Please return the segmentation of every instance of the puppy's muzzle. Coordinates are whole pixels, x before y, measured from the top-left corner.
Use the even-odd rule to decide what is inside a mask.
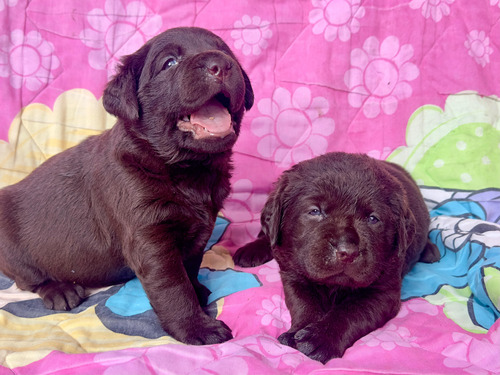
[[[329,243],[331,258],[331,263],[338,263],[342,264],[347,265],[354,262],[360,255],[359,246],[359,237],[355,230],[346,230],[343,235],[333,238],[328,241]]]
[[[336,246],[332,246],[332,250],[334,254],[335,261],[346,264],[352,263],[360,256],[359,248],[357,245],[350,243],[341,243]]]
[[[207,72],[209,75],[223,82],[232,68],[232,63],[225,59],[218,56],[211,56],[205,63]]]
[[[241,110],[243,104],[245,85],[242,74],[236,62],[230,57],[219,51],[208,51],[199,54],[191,59],[185,69],[186,72],[194,71],[203,73],[186,77],[186,87],[198,87],[199,92],[194,95],[189,89],[181,95],[183,101],[188,103],[193,102],[193,110],[180,116],[177,126],[182,131],[192,133],[193,138],[199,140],[211,138],[222,138],[235,133],[233,121],[233,115]],[[205,98],[206,102],[199,102]]]

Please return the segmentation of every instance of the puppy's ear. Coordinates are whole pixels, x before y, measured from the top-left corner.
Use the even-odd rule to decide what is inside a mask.
[[[393,203],[399,208],[399,212],[396,218],[399,224],[397,228],[396,241],[397,245],[397,252],[399,258],[405,259],[407,250],[413,241],[416,234],[417,225],[415,217],[410,209],[408,202],[406,197],[397,196],[392,199],[397,200]]]
[[[270,195],[261,213],[261,222],[262,230],[269,240],[272,249],[273,248],[280,243],[280,239],[281,217],[282,212],[280,198],[274,190]]]
[[[245,109],[248,111],[253,106],[254,102],[254,95],[251,83],[249,78],[245,71],[242,68],[242,72],[245,84]]]
[[[262,230],[268,238],[270,242],[271,248],[281,244],[281,232],[283,212],[284,207],[285,191],[288,181],[286,174],[283,174],[277,182],[274,189],[270,194],[261,213],[261,222]]]
[[[132,55],[126,56],[122,59],[122,63],[118,68],[118,72],[107,85],[103,95],[103,105],[107,112],[114,115],[119,118],[126,120],[133,121],[139,119],[139,106],[137,96],[138,84],[144,59],[141,54],[137,53]]]
[[[245,109],[247,110],[251,109],[254,103],[254,95],[251,83],[249,78],[247,74],[243,69],[237,58],[227,44],[220,38],[216,36],[220,42],[218,48],[223,51],[236,61],[240,68],[242,73],[245,84]]]

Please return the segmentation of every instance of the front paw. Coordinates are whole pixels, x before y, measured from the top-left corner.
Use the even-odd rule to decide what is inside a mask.
[[[177,340],[190,345],[204,345],[221,343],[229,340],[233,337],[230,329],[226,324],[219,320],[214,319],[203,313],[199,316],[195,316],[172,325],[167,331],[173,337]]]
[[[268,237],[260,236],[256,240],[252,242],[245,245],[237,250],[233,257],[233,260],[236,265],[243,267],[253,267],[261,265],[271,260],[272,258],[272,253],[269,241],[267,238]]]
[[[46,308],[61,311],[68,311],[79,305],[86,297],[86,292],[84,288],[78,284],[58,282],[54,281],[48,281],[48,282],[39,287],[36,291],[41,297]]]
[[[309,324],[308,326],[296,332],[293,338],[295,344],[295,348],[309,357],[324,364],[333,358],[337,358],[342,356],[346,348],[341,345],[335,338],[334,333],[317,324]]]
[[[286,332],[282,334],[278,337],[278,341],[282,344],[296,349],[296,346],[294,336],[296,332],[286,331],[288,332]]]

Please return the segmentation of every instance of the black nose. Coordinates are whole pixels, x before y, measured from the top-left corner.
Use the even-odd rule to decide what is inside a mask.
[[[351,263],[360,255],[358,246],[357,246],[353,244],[345,243],[347,244],[339,244],[336,248],[335,247],[337,260],[340,262],[347,263]]]
[[[208,74],[218,79],[223,80],[231,69],[231,63],[225,59],[218,56],[214,56],[206,60],[205,64]]]
[[[221,75],[221,69],[219,65],[215,63],[210,66],[207,67],[208,72],[212,75],[218,77]]]
[[[357,258],[361,256],[359,246],[359,237],[356,231],[352,229],[344,229],[342,234],[334,237],[329,240],[330,249],[331,249],[337,262],[347,264],[354,262]]]

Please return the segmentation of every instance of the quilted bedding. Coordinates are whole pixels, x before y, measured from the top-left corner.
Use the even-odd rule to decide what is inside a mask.
[[[256,99],[254,107],[246,114],[234,155],[233,187],[206,250],[199,278],[212,292],[206,312],[224,321],[233,330],[234,340],[213,346],[188,346],[175,341],[162,331],[138,280],[98,290],[79,307],[66,313],[45,310],[37,295],[20,291],[10,279],[0,275],[0,374],[453,374],[500,374],[500,107],[500,0],[437,0],[274,0],[234,1],[110,0],[100,1],[0,0],[0,187],[17,182],[47,158],[113,125],[115,119],[104,111],[101,100],[102,91],[122,55],[133,52],[153,36],[172,26],[196,26],[208,28],[221,36],[234,51],[252,80]],[[291,325],[276,262],[249,269],[236,268],[230,255],[259,232],[259,213],[274,180],[289,166],[328,151],[364,152],[402,165],[417,179],[431,214],[430,238],[439,246],[443,260],[433,264],[418,263],[404,280],[401,312],[383,327],[362,338],[341,357],[323,365],[280,343],[275,339]]]

